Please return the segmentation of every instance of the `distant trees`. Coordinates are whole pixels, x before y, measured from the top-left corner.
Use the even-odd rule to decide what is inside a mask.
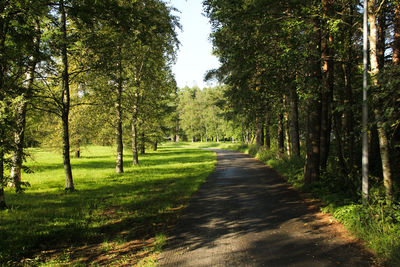
[[[209,88],[205,88],[201,90],[197,87],[190,88],[186,87],[182,88],[178,93],[179,97],[177,110],[179,118],[179,125],[186,135],[187,139],[193,142],[196,141],[214,141],[218,142],[226,138],[237,138],[237,136],[228,120],[228,113],[226,109],[224,95],[223,97],[224,88],[220,86],[219,87]]]
[[[361,61],[361,10],[358,1],[271,1],[267,0],[241,1],[204,0],[204,9],[213,26],[212,39],[215,53],[221,61],[221,68],[210,73],[228,86],[225,95],[233,110],[244,118],[244,124],[253,129],[258,146],[263,145],[262,136],[275,136],[278,155],[285,153],[292,158],[300,155],[300,142],[305,148],[304,182],[308,184],[325,179],[327,172],[334,170],[340,174],[333,183],[346,185],[348,191],[361,188],[359,173],[361,165],[361,75],[360,71]],[[398,1],[375,1],[369,1],[371,89],[369,99],[372,117],[370,121],[370,156],[373,161],[371,168],[372,174],[382,178],[380,184],[386,188],[386,199],[390,202],[393,196],[393,186],[400,177],[393,172],[392,164],[399,162],[398,99],[399,92],[397,68],[399,55],[399,6]],[[264,137],[265,147],[268,143]]]

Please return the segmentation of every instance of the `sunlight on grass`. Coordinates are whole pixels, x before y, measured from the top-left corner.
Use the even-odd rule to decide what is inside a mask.
[[[130,163],[131,155],[125,153],[125,173],[120,175],[115,174],[115,164],[114,149],[110,147],[89,147],[83,150],[81,159],[72,158],[74,182],[78,192],[65,194],[64,189],[64,174],[61,155],[40,149],[30,149],[31,156],[26,164],[35,172],[31,174],[23,174],[23,180],[29,182],[32,187],[22,194],[16,194],[8,188],[6,192],[6,200],[11,209],[0,213],[0,263],[11,265],[24,257],[30,262],[71,262],[75,264],[94,262],[99,265],[108,264],[124,259],[129,264],[141,260],[135,256],[135,252],[148,248],[143,257],[148,257],[157,252],[163,240],[162,236],[177,219],[179,212],[188,202],[191,196],[214,168],[216,162],[215,153],[209,151],[192,148],[178,148],[165,144],[158,151],[142,155],[139,159],[142,165],[134,166]],[[107,250],[113,251],[113,257],[104,257],[100,255]],[[125,249],[123,244],[129,244],[130,253],[122,253]],[[70,249],[66,255],[66,249]]]

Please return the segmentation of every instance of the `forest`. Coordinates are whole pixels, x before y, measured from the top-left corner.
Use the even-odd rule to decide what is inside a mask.
[[[226,85],[224,110],[230,110],[231,118],[242,128],[241,142],[248,142],[254,135],[256,147],[252,153],[262,157],[280,159],[284,167],[281,171],[290,175],[288,179],[324,199],[338,217],[354,217],[346,222],[353,229],[366,228],[358,231],[365,239],[368,231],[390,236],[399,231],[400,166],[400,5],[399,1],[376,0],[360,1],[347,0],[295,1],[244,1],[204,0],[204,10],[212,25],[211,38],[215,54],[221,62],[221,67],[207,72],[206,79],[214,79]],[[397,247],[391,238],[384,240],[389,248]],[[381,230],[376,230],[372,224],[382,224]]]
[[[210,88],[178,88],[172,70],[180,44],[176,34],[181,28],[173,2],[158,0],[34,0],[3,0],[0,6],[0,211],[10,209],[6,196],[12,195],[13,202],[31,189],[30,181],[23,178],[36,171],[30,162],[32,148],[38,148],[53,151],[62,158],[64,182],[63,193],[68,194],[81,190],[74,185],[72,160],[80,158],[86,146],[112,147],[113,173],[123,175],[127,167],[140,166],[140,156],[145,159],[148,150],[157,151],[159,144],[187,142],[198,145],[209,142],[222,143],[255,156],[277,170],[298,188],[323,200],[323,207],[369,242],[379,236],[383,237],[370,245],[382,255],[400,263],[400,244],[396,238],[400,232],[400,5],[398,0],[332,0],[282,1],[260,0],[203,0],[203,12],[211,22],[213,51],[222,65],[205,73],[205,80],[217,81],[217,86]],[[211,171],[213,160],[203,159]]]
[[[365,131],[368,136],[370,191],[384,197],[389,206],[399,195],[399,144],[400,138],[399,115],[400,13],[398,1],[368,1],[369,42],[368,47],[368,99],[363,103],[363,7],[359,1],[231,1],[204,1],[204,9],[212,24],[213,32],[211,37],[215,54],[220,58],[221,68],[208,71],[206,79],[216,79],[226,85],[225,98],[225,109],[230,109],[233,121],[240,122],[245,132],[254,134],[257,146],[269,149],[273,138],[278,157],[292,157],[305,156],[304,183],[308,184],[328,180],[333,186],[344,187],[340,189],[360,195],[363,132],[362,119],[363,106],[368,108],[368,125]]]

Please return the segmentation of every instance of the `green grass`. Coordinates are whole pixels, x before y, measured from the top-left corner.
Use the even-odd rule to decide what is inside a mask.
[[[170,143],[170,146],[177,147],[198,148],[208,148],[223,149],[239,151],[248,153],[249,151],[249,146],[236,142],[232,143],[233,142],[184,142]]]
[[[158,151],[139,156],[140,166],[131,166],[131,154],[125,154],[124,174],[119,175],[115,174],[115,153],[112,147],[87,147],[79,159],[72,159],[74,181],[77,192],[64,193],[64,174],[61,155],[41,149],[29,149],[31,157],[26,164],[35,172],[31,174],[23,174],[23,179],[32,185],[22,194],[14,194],[11,189],[6,189],[6,199],[9,209],[0,213],[0,265],[12,265],[21,264],[22,259],[27,260],[22,264],[48,266],[71,262],[76,265],[94,262],[100,265],[122,263],[135,264],[159,251],[164,239],[164,235],[179,216],[179,212],[188,202],[191,196],[214,168],[216,162],[215,153],[194,148],[180,148],[164,145]],[[108,254],[108,258],[102,259],[101,254]]]

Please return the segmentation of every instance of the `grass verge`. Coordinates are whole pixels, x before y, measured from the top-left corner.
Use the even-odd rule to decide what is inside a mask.
[[[115,174],[115,162],[114,149],[110,147],[87,147],[79,159],[72,159],[72,163],[75,186],[78,191],[71,193],[64,193],[64,174],[61,155],[41,149],[30,149],[31,159],[26,163],[35,172],[31,174],[23,174],[23,179],[33,185],[22,194],[15,194],[9,188],[6,192],[6,201],[10,209],[0,212],[0,265],[5,266],[27,265],[32,266],[56,266],[70,264],[75,266],[98,265],[124,265],[131,266],[136,264],[151,265],[165,240],[165,234],[178,218],[181,210],[186,206],[192,195],[215,167],[216,160],[215,153],[194,148],[180,148],[164,145],[158,151],[139,156],[140,166],[132,166],[130,154],[125,154],[124,174],[119,175]]]

